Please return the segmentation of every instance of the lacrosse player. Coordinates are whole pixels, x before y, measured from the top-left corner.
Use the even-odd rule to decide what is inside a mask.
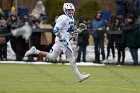
[[[49,59],[55,60],[61,53],[61,52],[65,53],[65,54],[69,60],[70,64],[76,75],[79,82],[80,82],[86,79],[91,75],[89,74],[81,74],[78,69],[76,65],[75,60],[74,54],[70,43],[70,34],[74,32],[74,19],[73,17],[75,9],[74,5],[71,3],[64,3],[63,8],[64,14],[60,16],[59,16],[54,27],[53,32],[56,36],[55,41],[55,43],[52,48],[54,52],[50,53],[42,51],[39,50],[34,47],[34,46],[29,50],[25,53],[25,56],[28,56],[33,54],[37,54],[37,55],[45,57]],[[83,26],[85,25],[81,25],[81,28],[78,28],[77,31],[80,32],[87,28]]]

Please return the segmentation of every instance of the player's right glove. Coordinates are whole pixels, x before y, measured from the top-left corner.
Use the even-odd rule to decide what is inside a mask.
[[[60,42],[65,46],[69,45],[68,44],[67,40],[63,37],[60,39]]]

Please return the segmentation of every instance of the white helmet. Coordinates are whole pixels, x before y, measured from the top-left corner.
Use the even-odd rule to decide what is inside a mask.
[[[69,16],[72,17],[74,14],[75,8],[73,4],[71,3],[64,3],[63,8],[64,13]],[[73,11],[68,11],[68,10],[72,10]]]

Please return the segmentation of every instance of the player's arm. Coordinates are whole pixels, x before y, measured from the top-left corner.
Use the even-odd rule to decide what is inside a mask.
[[[62,19],[62,17],[59,17],[57,20],[57,21],[53,30],[53,33],[58,37],[59,37],[60,40],[62,37],[62,35],[60,33],[60,29],[63,28],[64,24],[65,24],[65,20]]]
[[[68,45],[68,41],[60,34],[60,31],[58,27],[55,27],[53,31],[54,34],[58,37],[60,41],[64,46]]]
[[[61,35],[60,30],[64,25],[65,24],[65,20],[60,20],[58,19],[56,24],[53,30],[53,32],[59,39],[62,43],[64,45],[68,45],[68,43],[65,38]]]
[[[60,40],[62,37],[62,35],[61,35],[58,27],[54,27],[53,32],[57,37],[59,37]]]

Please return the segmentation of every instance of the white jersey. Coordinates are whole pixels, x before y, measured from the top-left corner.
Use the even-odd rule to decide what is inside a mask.
[[[60,16],[59,16],[57,20],[56,21],[56,25],[54,26],[58,28],[61,35],[68,41],[69,41],[70,35],[71,32],[74,31],[74,18],[72,18],[64,14]],[[59,40],[59,39],[57,36],[55,40],[57,43]]]
[[[69,41],[70,37],[70,34],[73,30],[74,32],[74,19],[69,17],[70,16],[68,16],[64,14],[60,16],[59,16],[57,20],[56,21],[55,27],[59,29],[59,33],[67,40],[68,44],[69,45],[65,46],[62,44],[62,41],[61,43],[59,37],[56,36],[55,41],[55,43],[52,48],[53,48],[53,50],[57,51],[61,51],[61,49],[64,53],[68,48],[71,52],[72,54],[73,52],[71,45]]]

